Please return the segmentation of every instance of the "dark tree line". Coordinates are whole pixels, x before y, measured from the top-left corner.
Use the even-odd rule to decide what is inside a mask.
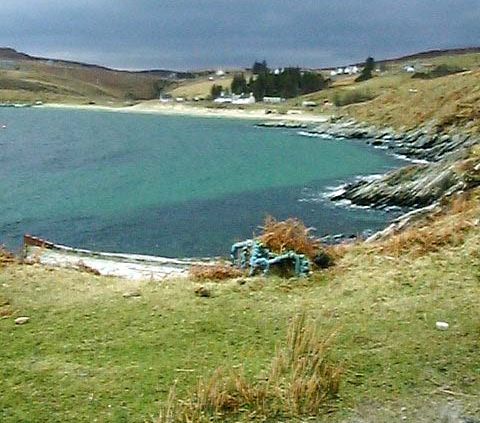
[[[286,68],[279,72],[272,72],[268,67],[265,61],[255,63],[252,69],[253,76],[247,82],[243,73],[234,75],[231,87],[232,93],[237,94],[252,92],[256,100],[260,101],[266,96],[290,98],[320,90],[327,86],[327,82],[321,74],[307,71],[302,71],[298,68]]]

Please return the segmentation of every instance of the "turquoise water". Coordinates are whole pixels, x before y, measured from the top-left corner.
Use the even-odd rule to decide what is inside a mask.
[[[299,216],[307,225],[316,227],[318,235],[329,233],[357,233],[365,229],[379,229],[392,217],[384,212],[340,208],[321,198],[321,194],[326,188],[358,175],[383,172],[399,164],[398,160],[357,141],[339,141],[302,137],[294,131],[257,128],[249,121],[52,109],[5,109],[0,110],[0,141],[0,242],[11,248],[17,248],[25,231],[56,242],[84,248],[176,256],[227,254],[231,242],[250,236],[268,213],[280,218]]]

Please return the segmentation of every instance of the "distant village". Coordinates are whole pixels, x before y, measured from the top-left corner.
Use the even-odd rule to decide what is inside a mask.
[[[265,95],[259,98],[252,92],[233,93],[229,88],[218,85],[218,87],[223,88],[209,98],[202,96],[195,96],[191,98],[181,97],[176,97],[166,94],[162,94],[158,100],[162,103],[169,103],[173,102],[180,103],[187,101],[198,101],[211,100],[214,104],[221,105],[231,104],[234,105],[252,105],[258,102],[269,104],[281,104],[287,100],[285,96],[269,95]],[[359,65],[348,65],[334,68],[318,70],[304,69],[299,70],[302,75],[306,72],[320,75],[330,82],[343,78],[359,76],[364,68]],[[233,74],[238,74],[240,72],[221,69],[210,72],[207,79],[215,84],[222,84],[225,80]],[[410,63],[403,66],[401,71],[411,74],[422,71],[433,66],[429,64]],[[275,76],[280,76],[285,72],[286,68],[276,68],[268,72]],[[306,100],[302,102],[302,107],[315,107],[317,103]],[[383,67],[375,67],[374,72],[379,75],[388,71]],[[246,69],[245,72],[250,73],[253,69]],[[257,75],[252,75],[253,81],[256,79]]]

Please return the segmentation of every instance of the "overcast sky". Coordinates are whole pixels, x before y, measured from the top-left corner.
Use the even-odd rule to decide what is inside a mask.
[[[181,70],[207,68],[250,66],[254,60],[266,59],[271,66],[296,65],[310,67],[325,67],[363,61],[368,55],[380,59],[431,49],[474,46],[480,46],[480,0],[190,0],[0,0],[0,45],[12,47],[28,54],[94,63],[122,69],[139,69],[162,68]]]

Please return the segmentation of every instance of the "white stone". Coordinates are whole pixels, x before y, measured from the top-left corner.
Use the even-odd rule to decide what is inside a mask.
[[[28,323],[30,319],[29,317],[19,317],[15,319],[15,324],[20,325],[22,325]]]
[[[447,330],[449,328],[449,324],[445,322],[439,321],[437,321],[436,324],[436,328],[439,330]]]

